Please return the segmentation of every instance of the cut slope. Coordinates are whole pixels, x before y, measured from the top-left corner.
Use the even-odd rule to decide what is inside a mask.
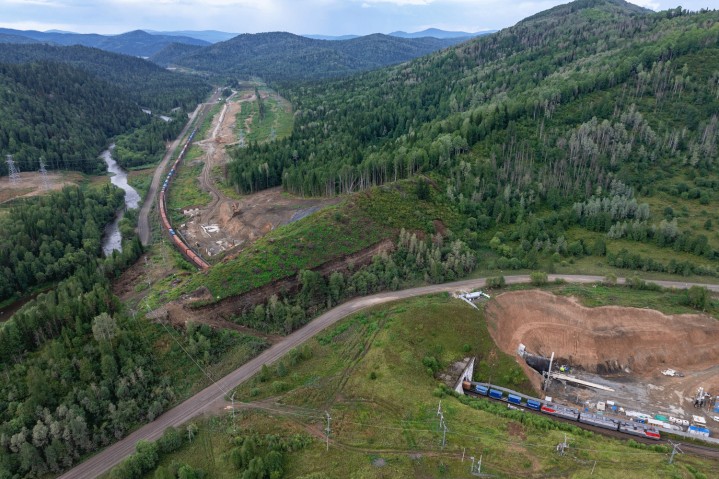
[[[521,342],[531,351],[547,356],[554,352],[556,357],[589,371],[608,372],[628,370],[641,375],[655,374],[658,369],[670,366],[684,370],[699,370],[711,367],[719,361],[719,322],[706,315],[667,315],[653,310],[610,306],[595,308],[584,307],[575,300],[539,291],[521,291],[501,294],[488,304],[486,311],[490,332],[500,348],[511,355]]]

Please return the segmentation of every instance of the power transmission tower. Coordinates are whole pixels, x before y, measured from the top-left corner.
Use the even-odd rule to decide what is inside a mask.
[[[331,417],[327,411],[325,411],[326,419],[327,419],[326,434],[326,449],[328,452],[329,448],[329,438],[331,431],[330,423],[331,419]]]
[[[13,185],[17,184],[20,180],[19,170],[16,166],[14,161],[13,156],[8,154],[6,157],[6,162],[8,165],[8,172],[10,181]]]
[[[40,169],[39,170],[41,177],[43,188],[43,190],[49,190],[50,186],[49,184],[48,173],[45,167],[44,158],[41,157],[39,161],[40,165]]]
[[[683,454],[683,451],[678,447],[682,444],[678,443],[675,443],[670,440],[668,442],[673,446],[673,450],[672,451],[668,462],[669,464],[673,464],[673,462],[674,458],[677,453],[678,452],[682,454]]]

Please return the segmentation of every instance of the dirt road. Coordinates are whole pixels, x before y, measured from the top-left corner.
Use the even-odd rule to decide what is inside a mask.
[[[479,278],[450,283],[409,289],[401,291],[382,293],[349,301],[327,312],[271,347],[255,358],[153,421],[64,474],[61,479],[95,478],[106,472],[133,452],[138,440],[154,440],[160,437],[166,428],[183,424],[193,417],[210,410],[215,402],[223,399],[227,392],[259,372],[263,364],[269,364],[275,362],[292,349],[302,344],[323,330],[350,315],[365,308],[397,300],[429,294],[444,292],[467,291],[486,286],[485,278]],[[575,283],[590,283],[602,281],[604,277],[584,275],[549,275],[550,282],[558,278]],[[661,286],[685,289],[696,284],[670,281],[653,281]],[[505,277],[507,284],[526,283],[531,279],[526,275]],[[719,292],[719,285],[701,285],[712,291]],[[625,279],[619,278],[618,283],[623,284]]]
[[[138,220],[138,234],[143,245],[146,246],[150,243],[151,235],[151,228],[149,222],[149,214],[155,202],[160,183],[168,163],[171,158],[177,149],[181,140],[187,133],[194,120],[198,118],[198,124],[200,124],[205,116],[220,97],[221,89],[216,89],[207,103],[200,104],[191,115],[188,121],[179,136],[173,142],[155,171],[151,184],[144,202],[141,208]]]

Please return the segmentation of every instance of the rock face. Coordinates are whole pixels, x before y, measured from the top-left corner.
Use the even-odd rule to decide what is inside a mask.
[[[702,370],[719,363],[719,321],[707,315],[666,315],[654,310],[611,306],[592,308],[583,307],[574,298],[562,297],[539,291],[521,291],[501,294],[487,304],[486,309],[490,333],[499,347],[512,355],[520,343],[524,343],[529,351],[549,357],[553,351],[557,359],[592,372],[602,373],[631,372],[638,375],[652,375],[660,368],[672,367],[684,370]]]

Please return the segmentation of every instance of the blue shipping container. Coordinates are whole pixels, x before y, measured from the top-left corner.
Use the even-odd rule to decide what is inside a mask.
[[[480,385],[476,385],[475,387],[475,391],[478,393],[483,395],[487,395],[488,391],[488,388],[485,386]]]
[[[527,406],[532,409],[537,410],[539,410],[541,406],[541,403],[538,401],[532,399],[528,399],[530,400],[527,400]]]
[[[513,394],[509,394],[508,399],[509,402],[513,404],[520,404],[521,402],[521,397]]]
[[[491,389],[489,391],[489,396],[495,399],[502,399],[503,395],[502,391]]]

